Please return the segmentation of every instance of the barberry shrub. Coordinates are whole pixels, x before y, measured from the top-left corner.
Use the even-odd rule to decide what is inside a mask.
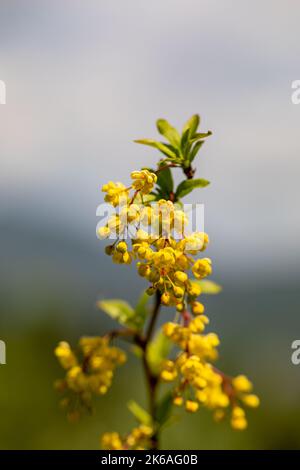
[[[214,419],[219,422],[229,416],[231,426],[236,430],[244,430],[247,426],[244,407],[256,408],[259,404],[259,398],[252,393],[252,385],[245,375],[231,377],[215,367],[214,363],[218,356],[219,337],[214,333],[205,331],[209,322],[202,299],[202,295],[220,292],[220,288],[215,282],[204,279],[212,273],[211,259],[202,256],[209,242],[208,235],[202,231],[189,231],[182,198],[197,188],[203,188],[209,184],[208,180],[195,178],[194,160],[205,141],[212,132],[198,132],[200,118],[195,114],[187,122],[180,133],[165,120],[157,120],[157,129],[166,141],[162,142],[149,139],[135,141],[154,148],[163,154],[155,169],[143,168],[131,173],[131,183],[109,182],[102,187],[104,198],[115,210],[106,223],[97,229],[98,237],[110,241],[105,250],[115,263],[129,265],[135,263],[138,274],[145,279],[146,289],[134,308],[122,300],[103,300],[98,303],[98,307],[122,326],[100,336],[80,338],[78,351],[74,351],[67,342],[61,342],[54,351],[65,373],[65,378],[56,382],[56,388],[64,394],[61,403],[71,421],[76,421],[85,410],[92,410],[92,396],[106,394],[111,386],[115,369],[126,362],[126,353],[114,345],[116,338],[131,341],[144,369],[149,398],[148,411],[132,400],[127,406],[137,420],[137,426],[123,437],[117,432],[107,432],[100,438],[103,449],[158,449],[161,430],[170,421],[175,407],[184,407],[187,412],[195,414],[201,406],[212,410]],[[156,327],[162,305],[174,310],[174,321],[164,323],[160,329]],[[172,173],[173,169],[182,169],[185,178],[175,189]],[[170,383],[169,387],[163,387],[164,383]]]

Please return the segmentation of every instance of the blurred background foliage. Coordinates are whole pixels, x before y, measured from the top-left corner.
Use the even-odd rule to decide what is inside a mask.
[[[300,448],[300,368],[291,364],[291,342],[300,336],[299,163],[299,106],[291,105],[291,82],[299,77],[299,3],[292,1],[181,0],[108,2],[73,0],[25,0],[2,0],[0,20],[0,78],[7,84],[7,104],[0,107],[0,235],[0,338],[7,343],[7,365],[0,365],[0,449],[98,448],[100,433],[112,430],[126,432],[134,423],[125,405],[131,397],[143,404],[144,388],[140,369],[134,358],[117,372],[113,386],[107,396],[98,400],[94,416],[84,418],[78,425],[70,425],[58,407],[59,396],[53,389],[53,381],[62,375],[53,355],[54,346],[63,338],[74,343],[83,334],[103,334],[113,323],[94,307],[98,299],[123,297],[133,304],[145,284],[129,267],[113,266],[103,252],[104,245],[95,238],[97,204],[103,201],[100,186],[108,180],[128,181],[130,171],[143,165],[154,165],[157,159],[156,151],[133,144],[135,138],[155,135],[154,122],[159,117],[166,117],[176,126],[197,111],[203,117],[201,128],[213,131],[198,160],[196,177],[211,180],[211,186],[197,190],[197,199],[187,198],[187,202],[205,203],[205,228],[212,240],[207,252],[213,261],[213,279],[223,285],[223,293],[206,298],[207,313],[211,320],[210,328],[221,337],[220,367],[232,374],[243,372],[253,381],[261,402],[260,408],[249,415],[249,429],[243,433],[236,433],[226,424],[215,425],[209,412],[201,411],[192,416],[180,413],[180,425],[165,429],[162,447],[171,449],[264,448]]]

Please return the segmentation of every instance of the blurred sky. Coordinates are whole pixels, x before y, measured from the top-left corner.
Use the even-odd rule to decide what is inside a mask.
[[[295,0],[282,1],[266,0],[240,1],[171,0],[144,2],[139,0],[115,1],[74,0],[28,1],[2,0],[0,19],[0,77],[7,85],[7,104],[0,107],[1,153],[0,188],[2,223],[19,227],[19,237],[25,224],[51,232],[59,230],[88,244],[95,240],[96,207],[103,199],[99,187],[108,179],[128,181],[130,171],[143,165],[154,164],[158,157],[155,150],[135,145],[132,140],[139,137],[156,137],[155,119],[162,116],[179,126],[194,112],[201,113],[203,130],[211,129],[214,133],[204,146],[197,161],[198,175],[212,180],[211,187],[199,191],[191,200],[205,203],[206,227],[212,238],[212,254],[216,263],[238,282],[253,280],[258,276],[283,280],[296,277],[300,257],[299,242],[300,230],[298,202],[299,198],[300,107],[291,103],[291,82],[299,78],[299,25],[300,3]]]

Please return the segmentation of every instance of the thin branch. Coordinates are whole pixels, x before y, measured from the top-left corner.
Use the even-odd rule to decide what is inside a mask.
[[[179,165],[174,163],[172,164],[173,163],[165,165],[159,167],[155,172],[157,174],[166,169],[171,168],[178,168],[181,166]]]
[[[147,359],[147,349],[148,345],[151,340],[155,325],[159,312],[161,304],[161,295],[158,290],[156,293],[156,298],[151,317],[146,333],[143,351],[143,366],[147,385],[148,389],[149,399],[149,411],[152,418],[153,423],[155,426],[156,412],[156,394],[158,382],[158,377],[152,373],[150,366]],[[151,438],[151,449],[158,449],[158,436],[156,431]]]
[[[148,328],[146,332],[145,338],[147,343],[151,340],[151,336],[152,336],[155,325],[159,311],[161,304],[161,295],[159,291],[157,289],[156,294],[155,303]]]

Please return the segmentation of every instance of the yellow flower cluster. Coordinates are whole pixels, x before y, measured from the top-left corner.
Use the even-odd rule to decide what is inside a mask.
[[[174,404],[180,406],[184,403],[187,411],[196,412],[201,405],[213,410],[215,419],[219,421],[225,417],[225,409],[231,405],[231,426],[238,431],[247,428],[245,413],[240,404],[255,408],[260,404],[257,396],[249,393],[252,389],[252,384],[246,377],[242,375],[232,379],[219,372],[209,361],[217,359],[217,352],[216,348],[219,344],[218,338],[214,333],[202,334],[208,321],[207,317],[201,314],[188,321],[187,325],[182,326],[171,322],[165,324],[163,328],[164,334],[182,350],[174,361],[170,360],[165,361],[161,373],[161,380],[168,382],[176,381]]]
[[[149,426],[141,425],[135,428],[126,436],[122,438],[119,433],[115,432],[108,433],[104,433],[101,438],[101,445],[104,450],[144,450],[149,448],[149,441],[153,433],[153,429]]]
[[[141,171],[134,171],[131,175],[134,181],[131,187],[136,190],[129,203],[120,208],[120,212],[110,217],[106,226],[101,227],[98,231],[99,238],[107,238],[115,233],[117,239],[113,244],[106,247],[106,253],[111,256],[115,263],[124,264],[130,264],[133,260],[137,260],[138,273],[149,281],[150,285],[147,291],[149,295],[153,294],[156,290],[160,291],[162,304],[169,306],[176,306],[179,311],[184,310],[187,303],[191,305],[193,313],[203,313],[204,307],[196,299],[202,291],[196,281],[210,275],[212,271],[210,258],[194,259],[198,254],[206,249],[209,240],[207,234],[202,232],[186,233],[187,218],[184,212],[180,209],[173,202],[162,199],[153,204],[141,205],[133,202],[138,193],[147,194],[152,190],[157,178],[155,174],[147,170]],[[114,184],[110,182],[102,188],[109,193],[105,198],[115,206],[119,200],[121,190],[126,192],[128,198],[128,190],[120,183]],[[187,273],[190,269],[196,280],[190,279]],[[131,246],[124,240],[131,237]],[[131,236],[133,227],[135,233]]]
[[[163,328],[164,334],[182,350],[174,360],[165,361],[161,375],[161,379],[167,382],[176,381],[174,404],[179,405],[184,403],[187,411],[195,412],[201,404],[213,410],[215,419],[220,420],[224,417],[226,409],[231,408],[231,424],[234,429],[244,430],[247,423],[242,405],[253,407],[259,406],[259,398],[250,393],[253,386],[245,376],[239,376],[233,379],[220,372],[210,363],[218,357],[217,347],[220,339],[213,333],[203,334],[209,319],[204,315],[205,307],[197,299],[202,292],[198,281],[210,275],[212,271],[211,260],[207,258],[198,258],[199,254],[205,250],[209,242],[208,234],[201,232],[187,233],[187,217],[178,205],[169,200],[160,199],[154,203],[144,201],[143,197],[151,193],[157,181],[157,175],[148,170],[133,171],[131,175],[133,182],[129,189],[120,183],[109,183],[101,188],[108,194],[104,199],[115,207],[120,205],[119,213],[111,216],[107,224],[99,229],[99,238],[107,238],[112,235],[116,235],[116,242],[106,247],[106,253],[111,256],[114,262],[121,264],[129,264],[136,259],[138,273],[150,283],[147,292],[150,296],[158,290],[161,303],[167,306],[175,306],[180,315],[181,323],[166,323]],[[117,433],[105,434],[106,443],[104,447],[121,448],[124,442]],[[134,194],[130,197],[130,189],[134,190]],[[132,239],[128,244],[127,238]]]
[[[82,357],[80,361],[67,342],[60,342],[55,350],[55,354],[61,365],[66,371],[65,378],[56,382],[56,388],[62,392],[67,392],[67,396],[62,400],[61,405],[68,410],[68,416],[70,420],[74,420],[80,416],[81,409],[86,409],[90,410],[92,395],[101,395],[105,394],[111,385],[114,371],[116,367],[122,364],[126,361],[126,356],[123,351],[115,347],[110,347],[108,337],[81,337],[79,344]]]
[[[145,169],[140,171],[134,171],[130,174],[133,181],[132,185],[128,189],[120,182],[115,183],[111,181],[106,184],[102,186],[102,192],[107,193],[105,197],[105,201],[111,204],[115,207],[121,204],[123,205],[127,203],[128,201],[129,192],[131,188],[143,195],[149,194],[152,190],[157,180],[156,174],[149,171]]]

